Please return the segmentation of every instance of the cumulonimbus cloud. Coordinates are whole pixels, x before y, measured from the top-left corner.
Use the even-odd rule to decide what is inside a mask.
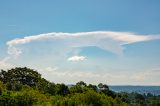
[[[23,51],[16,47],[19,45],[20,45],[32,42],[38,40],[48,39],[57,40],[61,40],[65,42],[64,44],[64,48],[66,46],[70,48],[74,47],[78,47],[95,46],[105,50],[110,51],[117,54],[121,54],[123,51],[123,45],[138,42],[153,40],[160,39],[160,36],[156,35],[142,35],[126,32],[121,32],[103,31],[96,31],[94,32],[87,32],[69,33],[57,32],[42,34],[37,35],[27,36],[23,38],[18,38],[11,40],[7,42],[8,48],[8,54],[16,56],[20,55],[22,52]]]

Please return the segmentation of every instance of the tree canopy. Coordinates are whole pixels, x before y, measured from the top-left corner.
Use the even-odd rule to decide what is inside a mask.
[[[56,84],[47,80],[46,79],[41,77],[41,74],[34,70],[26,67],[17,67],[6,71],[5,70],[1,70],[0,75],[0,106],[160,106],[160,96],[156,96],[149,93],[144,95],[137,93],[124,93],[126,92],[117,93],[109,89],[108,85],[101,83],[97,85],[88,84],[82,81],[77,82],[76,85],[73,85],[70,87],[62,83],[63,84]]]

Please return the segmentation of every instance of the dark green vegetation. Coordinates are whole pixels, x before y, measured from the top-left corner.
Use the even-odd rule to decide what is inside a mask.
[[[151,94],[146,94],[142,95],[137,93],[116,93],[110,90],[108,86],[105,84],[100,83],[98,86],[90,84],[87,85],[85,82],[81,81],[70,87],[69,87],[64,84],[57,84],[50,82],[43,78],[41,76],[38,72],[31,69],[24,67],[25,68],[16,67],[18,68],[11,69],[7,71],[1,70],[0,75],[0,106],[160,106],[160,96],[155,96]]]

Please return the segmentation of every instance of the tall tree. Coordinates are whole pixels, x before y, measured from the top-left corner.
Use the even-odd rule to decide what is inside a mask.
[[[41,75],[36,71],[35,71],[32,69],[25,67],[23,68],[19,67],[15,67],[17,68],[13,68],[7,71],[2,70],[0,73],[0,80],[5,83],[9,82],[12,83],[17,83],[26,84],[30,86],[32,86],[36,85],[41,78]]]

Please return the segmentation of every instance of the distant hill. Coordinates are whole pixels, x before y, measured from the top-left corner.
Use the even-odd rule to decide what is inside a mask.
[[[135,92],[143,94],[146,93],[150,93],[156,95],[160,95],[160,86],[118,86],[114,85],[116,86],[109,86],[110,89],[116,92],[129,92],[127,93]]]

